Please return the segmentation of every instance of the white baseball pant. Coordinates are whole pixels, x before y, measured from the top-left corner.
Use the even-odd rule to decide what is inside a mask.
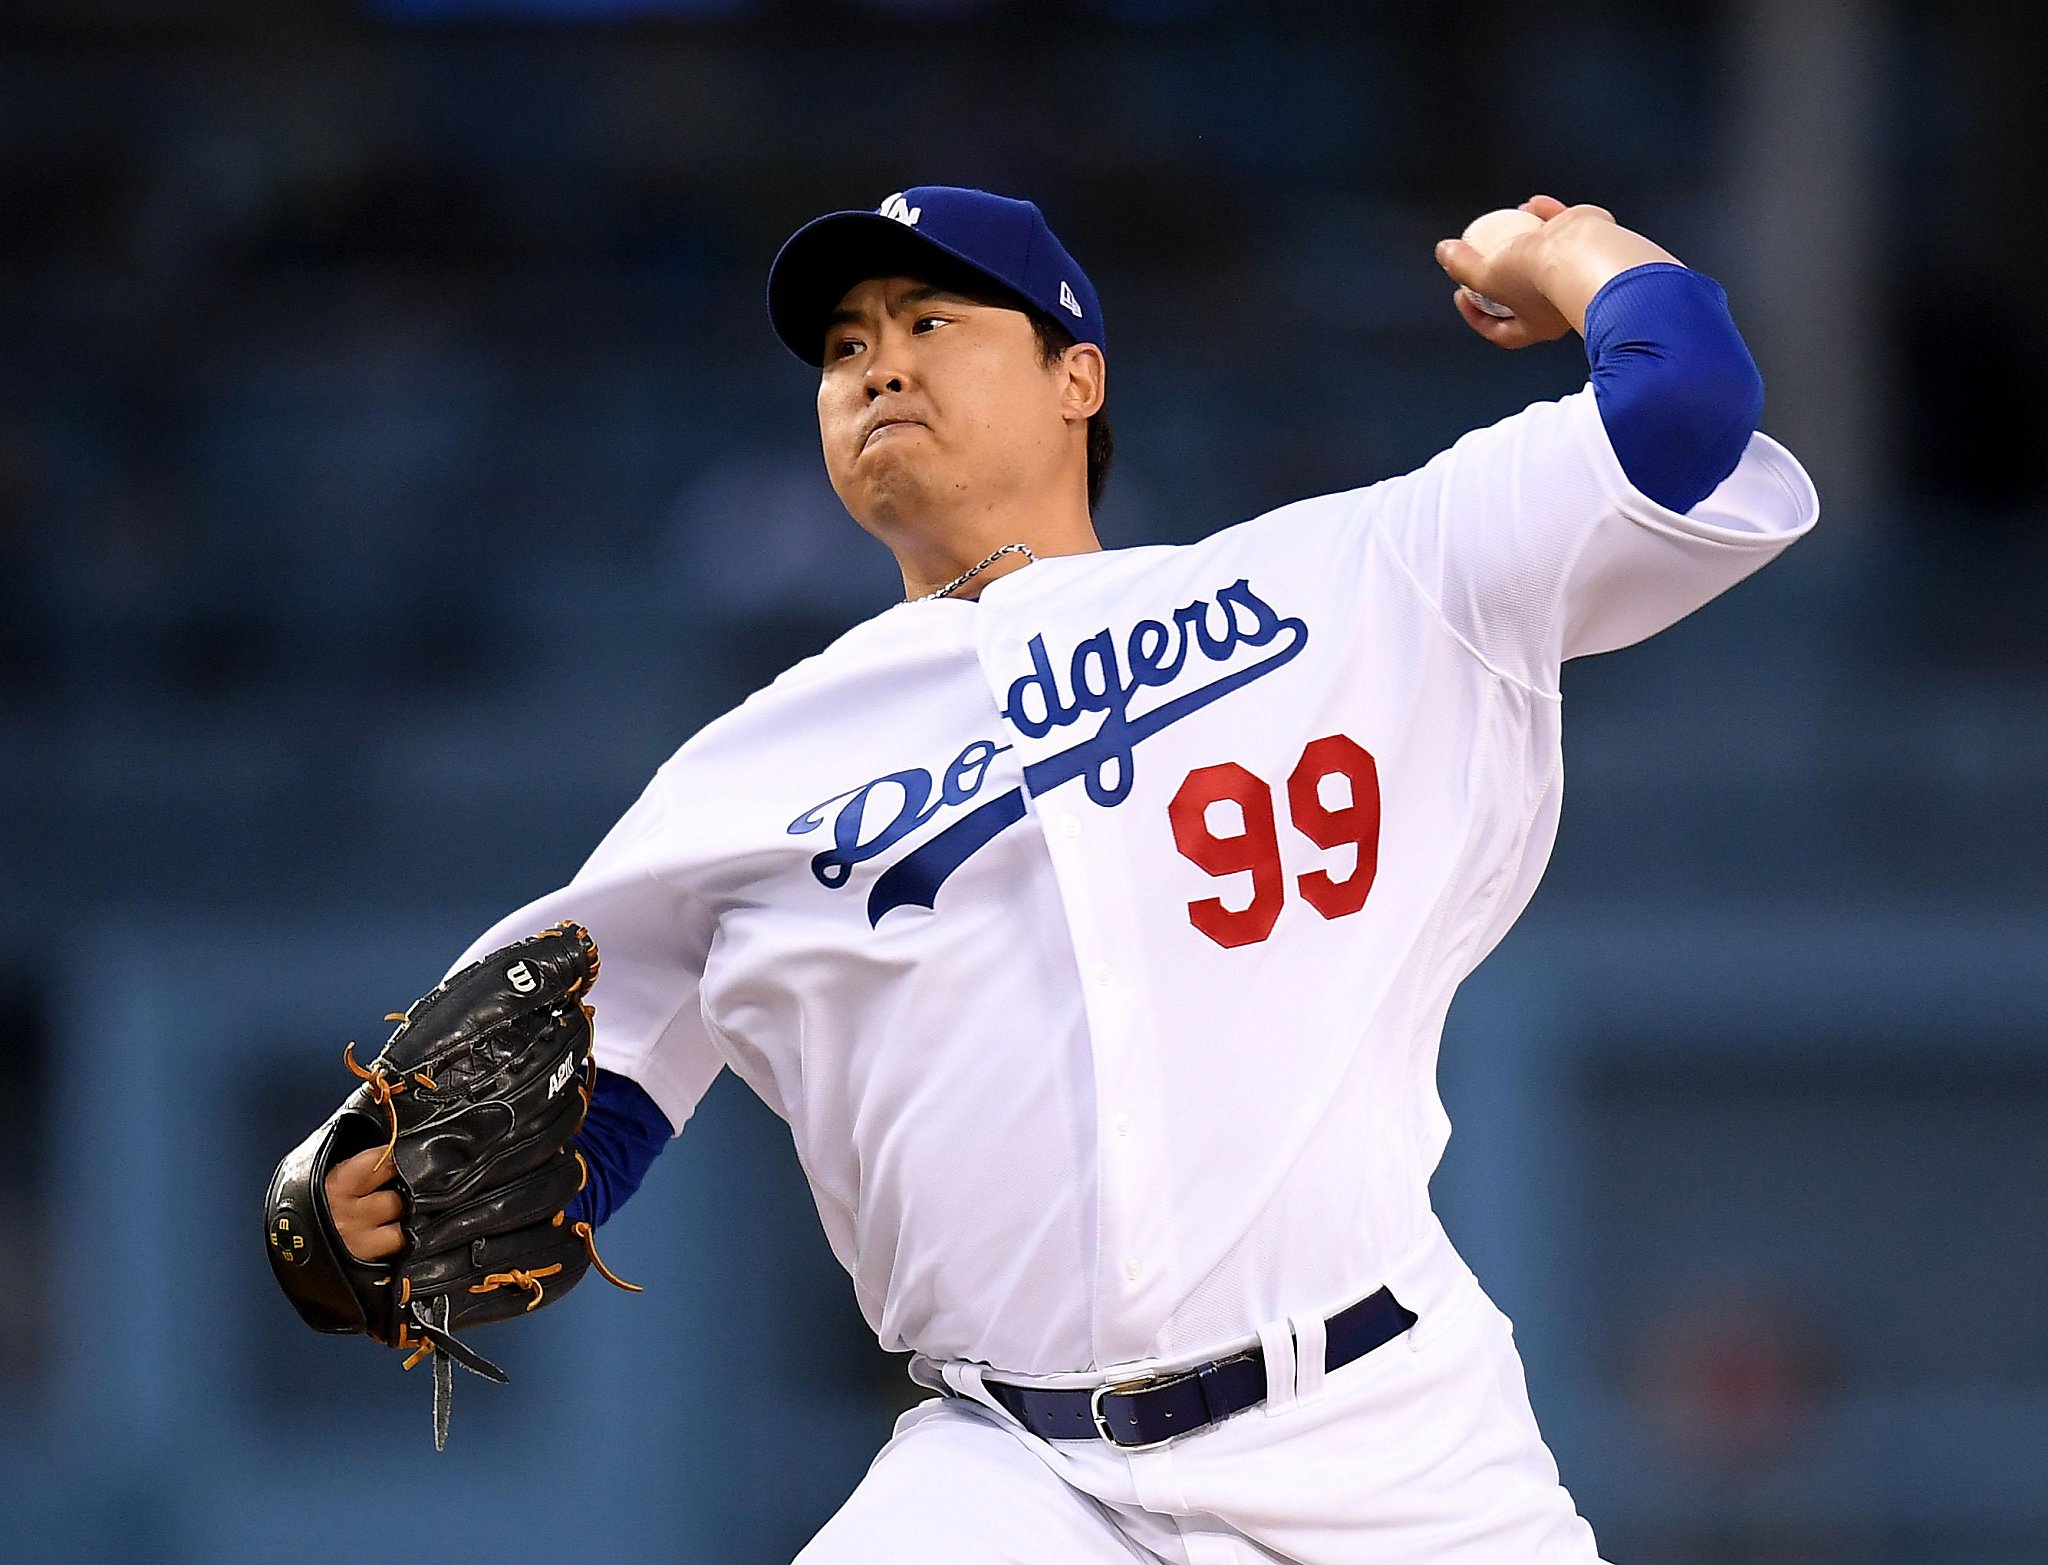
[[[1464,1272],[1461,1283],[1411,1290],[1420,1319],[1411,1331],[1325,1376],[1313,1327],[1298,1372],[1282,1336],[1266,1333],[1269,1402],[1158,1449],[1126,1453],[1101,1442],[1039,1441],[993,1405],[974,1400],[979,1380],[950,1366],[947,1378],[969,1395],[928,1401],[908,1412],[854,1494],[801,1555],[797,1565],[1321,1565],[1600,1565],[1592,1531],[1577,1513],[1534,1422],[1508,1320]]]

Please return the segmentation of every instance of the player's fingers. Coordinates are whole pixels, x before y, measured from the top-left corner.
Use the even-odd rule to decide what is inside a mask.
[[[395,1253],[403,1247],[404,1237],[401,1225],[403,1202],[397,1189],[383,1188],[358,1195],[330,1193],[329,1208],[335,1231],[348,1251],[359,1260],[376,1260]]]
[[[1483,309],[1461,288],[1454,300],[1459,314],[1472,329],[1492,344],[1503,349],[1516,350],[1553,339],[1569,328],[1551,311],[1549,315],[1496,317]]]
[[[1611,223],[1617,222],[1611,210],[1595,204],[1583,203],[1576,206],[1560,209],[1560,215],[1564,212],[1595,218]]]
[[[1546,222],[1558,215],[1566,209],[1566,204],[1556,198],[1543,194],[1535,194],[1519,204],[1519,209],[1528,212]]]
[[[366,1229],[398,1224],[404,1213],[402,1198],[396,1190],[387,1188],[375,1191],[358,1199],[354,1204],[353,1220],[355,1225]]]
[[[1481,280],[1487,265],[1486,257],[1473,246],[1460,239],[1445,239],[1436,244],[1435,257],[1442,269],[1457,283],[1484,291]]]
[[[337,1227],[338,1232],[350,1254],[360,1261],[375,1261],[395,1254],[403,1248],[403,1228],[396,1223],[361,1229]]]
[[[326,1185],[330,1200],[361,1196],[391,1183],[396,1177],[396,1172],[380,1146],[360,1152],[333,1165],[328,1174]]]
[[[1490,335],[1491,329],[1497,326],[1500,319],[1481,309],[1472,291],[1462,285],[1453,291],[1453,302],[1460,316],[1474,329]]]
[[[1462,286],[1453,291],[1454,304],[1460,316],[1470,328],[1489,341],[1502,346],[1519,346],[1508,340],[1517,324],[1513,319],[1493,316],[1479,307],[1468,290]]]

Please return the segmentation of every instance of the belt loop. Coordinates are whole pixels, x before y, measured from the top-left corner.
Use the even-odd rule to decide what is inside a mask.
[[[1321,1315],[1291,1317],[1289,1323],[1293,1330],[1295,1351],[1295,1393],[1298,1401],[1307,1402],[1322,1390],[1325,1378],[1327,1345],[1325,1321]]]
[[[1260,1326],[1258,1334],[1263,1355],[1267,1381],[1265,1412],[1269,1417],[1280,1412],[1296,1401],[1296,1361],[1294,1337],[1288,1321],[1276,1321]]]
[[[956,1394],[986,1407],[1008,1422],[1017,1423],[1015,1416],[997,1402],[984,1386],[982,1365],[961,1361],[948,1361],[940,1365],[940,1371],[947,1387]]]

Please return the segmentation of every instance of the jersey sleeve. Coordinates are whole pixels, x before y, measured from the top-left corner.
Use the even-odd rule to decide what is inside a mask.
[[[664,1146],[676,1134],[671,1123],[638,1082],[603,1068],[597,1070],[585,1118],[574,1138],[574,1146],[584,1159],[586,1186],[575,1195],[567,1210],[569,1216],[600,1226],[635,1193]]]
[[[1813,526],[1819,510],[1814,486],[1796,459],[1767,435],[1752,434],[1732,472],[1689,512],[1674,512],[1631,485],[1610,443],[1590,387],[1558,401],[1541,403],[1464,438],[1419,470],[1363,492],[1380,532],[1453,631],[1496,671],[1553,694],[1562,660],[1624,647],[1669,626],[1758,569]]]
[[[599,1066],[639,1084],[678,1134],[724,1064],[703,1021],[700,998],[703,969],[715,927],[708,910],[661,874],[669,805],[667,779],[659,774],[567,885],[513,913],[482,935],[455,964],[459,967],[503,945],[569,918],[588,929],[600,953],[600,973],[590,995],[595,1017],[594,1053]]]

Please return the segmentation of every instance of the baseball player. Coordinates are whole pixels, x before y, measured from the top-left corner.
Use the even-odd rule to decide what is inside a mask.
[[[1591,385],[1472,433],[1412,474],[1288,505],[1188,546],[1102,550],[1090,522],[1109,465],[1104,314],[1087,276],[1030,202],[929,185],[808,223],[775,258],[767,294],[774,330],[818,375],[817,415],[828,476],[854,519],[895,554],[905,595],[684,743],[570,884],[487,931],[473,951],[572,918],[602,947],[593,1104],[577,1140],[591,1174],[570,1215],[601,1223],[727,1067],[788,1122],[828,1237],[879,1340],[936,1394],[903,1417],[862,1484],[801,1556],[806,1565],[1041,1565],[1596,1561],[1598,1551],[1533,1423],[1510,1330],[1432,1216],[1427,1185],[1449,1132],[1433,1083],[1439,1033],[1454,991],[1527,904],[1551,849],[1560,801],[1560,664],[1648,637],[1753,572],[1814,524],[1818,501],[1799,463],[1756,429],[1762,385],[1716,286],[1598,208],[1531,198],[1524,232],[1488,254],[1456,240],[1437,249],[1468,326],[1505,348],[1581,333]],[[368,1151],[337,1165],[325,1188],[352,1250],[372,1257],[400,1246],[399,1203]]]

